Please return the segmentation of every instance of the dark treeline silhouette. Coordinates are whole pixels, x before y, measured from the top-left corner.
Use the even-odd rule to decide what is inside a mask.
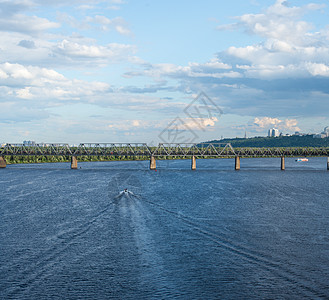
[[[214,143],[230,143],[234,147],[329,147],[329,138],[325,138],[321,139],[319,138],[315,138],[311,135],[307,135],[303,136],[291,136],[269,137],[240,138],[227,139],[208,141],[203,144]]]

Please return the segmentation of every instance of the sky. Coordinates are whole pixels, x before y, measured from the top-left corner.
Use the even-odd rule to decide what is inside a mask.
[[[283,134],[296,132],[319,133],[329,124],[329,6],[328,1],[240,0],[223,1],[213,0],[165,0],[70,0],[0,0],[0,142],[19,143],[25,140],[33,140],[37,142],[78,144],[83,143],[145,142],[151,144],[177,142],[198,142],[219,139],[223,137],[265,136],[270,128],[278,128]]]

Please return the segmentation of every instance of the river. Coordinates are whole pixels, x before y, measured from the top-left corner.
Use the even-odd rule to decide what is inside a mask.
[[[157,171],[148,170],[148,162],[128,161],[79,163],[79,170],[71,170],[68,163],[17,165],[10,165],[0,171],[0,299],[300,299],[329,298],[329,173],[326,169],[326,158],[310,158],[308,162],[297,162],[292,158],[286,158],[286,171],[280,171],[280,158],[241,159],[241,171],[234,171],[234,161],[230,159],[213,159],[197,160],[197,171],[190,171],[190,160],[157,161]],[[131,193],[119,195],[126,187]]]

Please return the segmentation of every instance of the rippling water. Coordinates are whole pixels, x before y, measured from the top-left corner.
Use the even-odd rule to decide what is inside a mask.
[[[311,158],[308,163],[298,163],[291,159],[286,159],[286,171],[280,171],[280,159],[241,159],[241,171],[234,171],[234,160],[197,160],[197,171],[190,171],[190,161],[158,161],[157,172],[148,170],[148,162],[113,162],[79,163],[80,170],[69,170],[69,164],[12,165],[0,171],[0,299],[170,299],[276,299],[329,298],[329,173],[326,169],[326,158]],[[118,197],[119,192],[126,187],[135,194]]]

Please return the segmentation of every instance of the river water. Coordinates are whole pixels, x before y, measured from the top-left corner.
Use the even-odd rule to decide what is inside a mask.
[[[190,160],[157,161],[158,171],[148,171],[148,162],[105,162],[79,163],[80,170],[71,170],[68,163],[19,165],[11,165],[0,171],[0,299],[242,299],[308,299],[329,298],[329,173],[326,169],[326,158],[312,158],[306,163],[298,163],[293,159],[286,158],[286,171],[280,171],[280,158],[265,159],[241,159],[241,171],[234,171],[234,161],[230,159],[212,160],[197,160],[197,171],[190,171]],[[125,187],[134,194],[118,196]]]

